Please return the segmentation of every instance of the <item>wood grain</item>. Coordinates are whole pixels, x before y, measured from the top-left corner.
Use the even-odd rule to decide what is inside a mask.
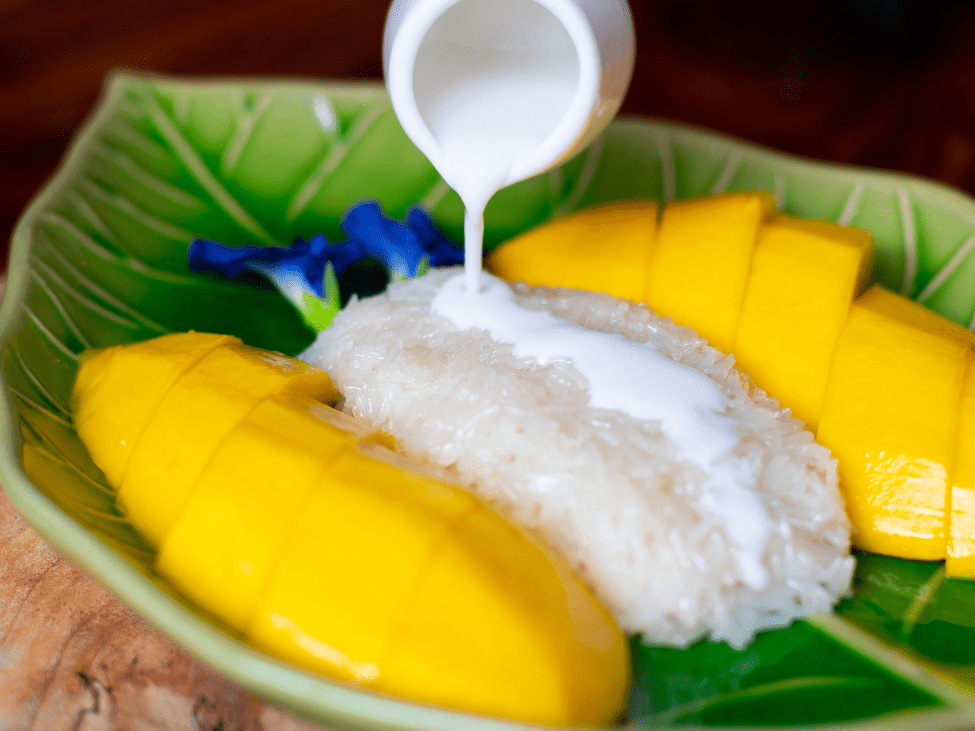
[[[266,731],[315,731],[321,728],[298,719],[244,691],[162,637],[94,581],[78,571],[45,544],[14,509],[4,493],[0,492],[0,728],[4,731]]]

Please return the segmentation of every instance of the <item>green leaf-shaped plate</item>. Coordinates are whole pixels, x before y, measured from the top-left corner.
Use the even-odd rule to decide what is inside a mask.
[[[236,334],[254,345],[295,353],[313,337],[277,294],[209,279],[185,270],[186,243],[196,235],[231,243],[287,243],[296,235],[337,234],[337,221],[349,204],[374,197],[394,216],[419,200],[449,233],[460,237],[462,205],[401,132],[382,87],[375,85],[195,81],[116,76],[59,171],[26,211],[14,233],[7,290],[0,313],[2,376],[0,480],[18,509],[56,549],[97,578],[161,630],[233,679],[288,708],[339,729],[505,729],[513,724],[411,704],[338,685],[264,656],[179,595],[152,568],[153,553],[116,511],[111,492],[72,428],[69,395],[79,351],[192,328]],[[646,647],[634,640],[634,687],[629,727],[749,726],[878,729],[946,729],[975,724],[975,584],[945,579],[942,566],[864,555],[859,557],[855,593],[833,613],[762,635],[745,651],[705,642],[683,651]],[[558,213],[605,201],[638,196],[667,200],[735,189],[772,189],[782,209],[792,214],[856,224],[875,234],[880,281],[969,327],[975,314],[975,201],[942,186],[897,175],[817,164],[678,125],[641,120],[616,122],[593,147],[557,170],[502,191],[487,209],[489,245]]]

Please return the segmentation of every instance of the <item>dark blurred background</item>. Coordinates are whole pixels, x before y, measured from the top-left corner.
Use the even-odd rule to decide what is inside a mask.
[[[900,170],[935,178],[975,194],[975,4],[958,0],[848,0],[765,2],[709,0],[630,0],[638,35],[637,69],[622,112],[671,119],[718,130],[785,151],[828,160]],[[106,73],[119,68],[185,75],[299,76],[317,78],[381,79],[381,36],[387,0],[143,0],[0,0],[0,231],[4,245],[20,211],[53,170],[77,128],[94,103]]]

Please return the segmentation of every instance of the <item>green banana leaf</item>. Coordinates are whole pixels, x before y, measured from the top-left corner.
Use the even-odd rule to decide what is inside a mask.
[[[382,87],[374,85],[189,80],[118,75],[107,84],[103,98],[56,175],[28,208],[14,232],[7,290],[0,313],[2,376],[0,412],[0,480],[13,502],[46,540],[171,637],[238,682],[309,718],[342,729],[511,729],[516,725],[412,704],[336,684],[268,658],[181,596],[152,569],[153,552],[115,509],[112,491],[81,445],[71,423],[70,390],[81,350],[191,329],[232,333],[257,346],[295,354],[314,336],[276,292],[211,279],[186,270],[186,246],[194,236],[235,244],[284,243],[322,231],[338,240],[338,219],[350,204],[372,197],[395,217],[419,201],[447,232],[461,238],[462,204],[401,131]],[[834,612],[763,634],[743,651],[705,641],[685,650],[647,646],[633,639],[634,683],[628,728],[742,728],[953,729],[975,724],[975,584],[944,577],[943,565],[859,554],[854,592]],[[726,190],[773,190],[782,211],[861,226],[875,234],[879,280],[970,328],[975,314],[975,201],[946,187],[898,175],[814,163],[682,126],[646,120],[617,121],[594,145],[558,169],[505,189],[487,207],[487,246],[560,213],[610,200],[641,196],[664,201]]]

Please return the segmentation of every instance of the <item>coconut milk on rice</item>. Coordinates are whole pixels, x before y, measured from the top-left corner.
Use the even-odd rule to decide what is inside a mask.
[[[566,358],[521,357],[511,343],[496,342],[481,329],[463,329],[432,310],[433,300],[456,271],[439,270],[417,280],[395,284],[383,295],[350,303],[302,357],[328,371],[344,396],[344,409],[394,435],[401,451],[446,467],[454,477],[515,522],[536,531],[568,558],[612,611],[623,629],[650,642],[683,646],[705,636],[743,647],[760,629],[788,625],[793,619],[827,610],[848,591],[854,563],[849,554],[849,527],[836,484],[835,462],[806,429],[733,368],[733,359],[710,347],[692,331],[657,316],[646,307],[598,293],[513,285],[517,305],[546,311],[582,327],[650,345],[666,357],[706,375],[724,397],[724,413],[737,435],[728,462],[737,466],[729,490],[716,490],[708,472],[667,433],[660,420],[638,419],[621,409],[591,404],[588,379]]]
[[[442,466],[514,522],[539,532],[585,577],[625,630],[651,641],[683,646],[705,635],[742,647],[762,628],[786,625],[797,617],[827,610],[848,590],[854,562],[849,555],[849,528],[837,489],[835,462],[801,425],[742,378],[732,363],[691,331],[655,316],[648,308],[599,294],[516,286],[515,303],[607,335],[604,343],[572,326],[527,327],[507,343],[486,320],[504,328],[523,317],[506,296],[506,284],[490,284],[502,299],[490,303],[479,285],[484,208],[495,191],[510,182],[522,159],[552,135],[567,100],[546,96],[564,87],[534,68],[530,85],[507,83],[502,110],[519,108],[508,103],[514,90],[528,104],[556,115],[514,113],[501,124],[451,94],[427,109],[438,169],[465,203],[466,276],[460,286],[468,298],[450,298],[449,270],[391,286],[385,295],[350,303],[302,357],[328,371],[344,397],[344,409],[395,436],[399,450]],[[603,395],[628,376],[604,378],[609,360],[640,350],[633,367],[650,371],[651,402],[683,392],[668,408],[639,409],[648,395],[641,382],[606,400]],[[556,346],[546,354],[521,345],[567,329],[577,344],[574,359]],[[462,85],[451,84],[450,94],[470,92]],[[602,354],[584,363],[590,347]],[[506,308],[500,320],[491,309]]]

